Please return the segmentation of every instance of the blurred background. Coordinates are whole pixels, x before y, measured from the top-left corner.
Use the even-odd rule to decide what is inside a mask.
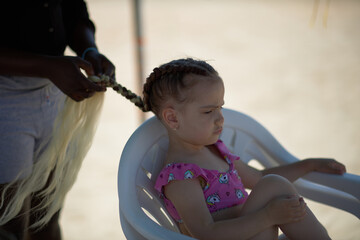
[[[145,77],[158,65],[177,58],[192,57],[207,60],[219,73],[226,84],[225,107],[245,112],[263,124],[291,153],[300,158],[313,157],[332,157],[345,164],[349,173],[360,174],[360,1],[340,0],[298,0],[294,1],[278,0],[190,0],[143,0],[141,10],[142,14],[144,70]],[[66,199],[61,219],[64,240],[125,239],[121,229],[118,212],[117,183],[117,172],[121,152],[127,140],[140,123],[140,111],[130,102],[112,90],[108,89],[99,127],[92,147],[84,162],[76,183]],[[133,9],[132,0],[88,0],[88,9],[97,29],[96,36],[99,50],[115,64],[117,81],[141,95],[137,85]],[[328,230],[333,239],[360,239],[360,220],[351,215],[307,200],[308,204]]]

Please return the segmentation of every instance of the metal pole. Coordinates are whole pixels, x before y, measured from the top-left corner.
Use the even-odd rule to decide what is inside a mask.
[[[137,93],[141,95],[142,94],[143,86],[143,81],[144,77],[143,70],[144,66],[143,55],[143,42],[142,29],[141,8],[141,0],[134,0],[132,1],[133,5],[133,13],[135,32],[134,30],[135,45],[136,77],[136,89]],[[141,124],[145,119],[145,115],[143,112],[139,111],[139,118]]]

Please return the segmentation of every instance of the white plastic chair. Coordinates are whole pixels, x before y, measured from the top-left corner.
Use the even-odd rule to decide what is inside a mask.
[[[188,240],[193,238],[180,234],[176,224],[171,218],[153,187],[157,176],[161,168],[168,145],[167,132],[158,119],[152,117],[143,123],[132,135],[124,147],[121,157],[118,173],[118,187],[120,219],[123,232],[129,240],[151,239],[156,240]],[[234,154],[238,154],[245,163],[253,159],[257,161],[266,168],[298,161],[298,159],[285,150],[273,136],[260,124],[250,117],[242,113],[227,109],[223,109],[223,114],[225,119],[224,128],[221,138]],[[346,211],[360,218],[360,176],[349,174],[339,176],[317,173],[311,173],[294,183],[301,195],[305,197]]]

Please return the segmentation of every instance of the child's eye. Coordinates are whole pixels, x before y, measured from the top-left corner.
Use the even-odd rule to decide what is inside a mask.
[[[212,113],[212,110],[208,110],[210,111],[206,111],[205,114],[209,114]]]

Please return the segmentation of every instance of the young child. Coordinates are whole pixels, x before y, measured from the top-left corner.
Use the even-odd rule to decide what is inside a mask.
[[[172,61],[154,69],[144,85],[144,95],[143,104],[136,104],[146,111],[152,111],[160,120],[168,131],[169,141],[169,146],[163,170],[159,174],[155,187],[164,200],[168,211],[177,222],[182,233],[198,239],[278,239],[278,227],[289,239],[330,239],[326,231],[306,205],[303,198],[299,196],[291,182],[312,171],[317,171],[338,174],[342,174],[346,171],[343,165],[331,159],[309,159],[288,165],[259,171],[245,164],[229,151],[219,138],[224,121],[221,108],[224,104],[224,84],[217,72],[207,62],[190,59],[181,59]],[[246,193],[246,188],[252,189],[250,194]]]

